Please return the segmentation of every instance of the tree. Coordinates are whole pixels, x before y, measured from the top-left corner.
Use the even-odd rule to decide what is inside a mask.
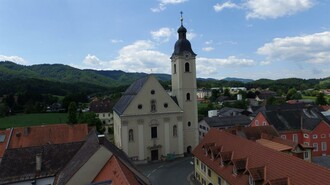
[[[230,97],[230,92],[228,88],[227,87],[224,91],[224,96]]]
[[[289,89],[286,97],[286,100],[295,100],[302,99],[302,97],[300,93],[294,88],[290,88],[292,89]]]
[[[77,106],[75,102],[70,102],[69,106],[68,107],[68,123],[71,124],[76,124],[78,122],[77,117]]]
[[[90,126],[95,126],[98,132],[100,133],[104,133],[105,129],[103,126],[101,121],[94,112],[88,112],[80,114],[79,119],[79,123],[86,123]]]
[[[326,99],[325,98],[324,93],[319,93],[316,98],[316,104],[319,105],[326,105],[327,103]]]
[[[216,100],[220,95],[220,94],[219,90],[215,89],[212,90],[212,96],[211,94],[210,100],[211,102],[215,102]]]

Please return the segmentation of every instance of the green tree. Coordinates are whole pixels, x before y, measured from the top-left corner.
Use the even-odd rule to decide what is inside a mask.
[[[227,87],[224,91],[224,96],[230,97],[230,92],[228,88]]]
[[[327,103],[327,101],[326,101],[324,93],[319,93],[316,98],[316,104],[319,105],[326,105]]]
[[[98,132],[100,133],[104,133],[105,129],[103,126],[101,121],[94,112],[88,112],[80,114],[79,119],[79,123],[86,123],[90,126],[95,126]]]
[[[68,123],[71,124],[76,124],[78,122],[77,117],[77,106],[75,102],[71,102],[68,107]]]
[[[211,102],[215,102],[216,100],[220,95],[220,94],[219,90],[215,89],[212,90],[212,96],[211,94],[210,100]]]
[[[4,103],[0,103],[0,117],[5,117],[6,116],[8,111],[8,108]]]

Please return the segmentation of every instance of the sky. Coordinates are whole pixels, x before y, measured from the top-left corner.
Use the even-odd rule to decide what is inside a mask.
[[[113,70],[122,70],[126,72],[163,73],[170,74],[170,57],[173,52],[175,43],[178,37],[177,30],[180,26],[180,12],[183,11],[183,25],[188,29],[187,36],[192,45],[192,49],[196,54],[197,77],[221,79],[228,77],[247,78],[256,80],[262,78],[275,79],[296,77],[305,79],[330,77],[330,0],[179,0],[47,0],[0,0],[0,61],[8,60],[20,64],[26,65],[59,63],[82,69]]]

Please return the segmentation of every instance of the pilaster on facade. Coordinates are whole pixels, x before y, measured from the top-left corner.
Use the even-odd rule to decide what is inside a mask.
[[[122,139],[121,137],[122,141],[122,148],[125,153],[128,154],[128,124],[125,120],[122,124],[121,133],[122,131]]]
[[[145,149],[144,142],[144,126],[143,122],[138,122],[138,141],[139,145],[138,149],[139,147],[138,158],[139,160],[143,160],[145,159],[145,155],[144,153]]]

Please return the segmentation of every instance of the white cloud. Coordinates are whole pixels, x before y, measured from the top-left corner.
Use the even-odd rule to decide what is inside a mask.
[[[168,42],[170,38],[173,34],[174,32],[174,30],[167,27],[163,27],[156,31],[151,31],[152,38],[157,41],[162,42]]]
[[[190,31],[192,32],[188,32],[186,35],[188,40],[192,40],[193,39],[197,36],[194,32]]]
[[[271,64],[271,62],[269,61],[264,61],[260,62],[260,66],[261,64],[262,66]]]
[[[276,18],[295,14],[295,13],[303,11],[313,7],[314,3],[314,0],[248,0],[244,5],[245,7],[248,11],[246,17],[247,18],[255,18],[262,19],[271,18],[275,19]]]
[[[0,61],[9,61],[19,64],[27,64],[27,61],[22,58],[18,56],[10,56],[0,55]]]
[[[115,59],[107,61],[102,61],[97,57],[93,55],[87,55],[85,58],[84,63],[94,67],[93,68],[99,69],[118,70],[122,70],[128,72],[140,72],[151,73],[149,72],[158,73],[170,73],[170,69],[169,60],[170,56],[155,50],[154,46],[155,44],[154,42],[146,40],[137,41],[130,45],[128,45],[119,50],[118,55]]]
[[[88,54],[83,61],[84,64],[91,66],[101,66],[103,62],[97,57],[94,55]]]
[[[236,4],[229,1],[226,2],[222,4],[218,3],[215,5],[213,7],[216,12],[219,12],[225,9],[226,8],[230,9],[233,8],[240,8],[240,6]]]
[[[205,47],[201,49],[204,51],[209,52],[215,49],[212,47]]]
[[[211,77],[218,78],[221,70],[221,67],[230,68],[250,67],[255,65],[255,61],[250,59],[238,58],[234,56],[230,56],[227,58],[222,59],[218,58],[198,58],[196,59],[197,63],[196,62],[197,76],[200,77]]]
[[[111,42],[111,43],[115,44],[124,42],[123,41],[123,40],[116,39],[112,39]]]
[[[158,6],[159,7],[153,8],[151,8],[151,11],[154,12],[160,12],[165,10],[167,5],[172,4],[178,4],[183,3],[189,0],[160,0],[160,2]]]
[[[257,50],[258,54],[266,56],[267,60],[272,61],[288,61],[297,62],[320,63],[330,63],[330,31],[326,32],[318,33],[313,34],[294,37],[276,38],[270,43],[265,44]]]
[[[213,40],[208,40],[210,41],[206,41],[205,44],[208,45],[212,44],[213,42]]]

